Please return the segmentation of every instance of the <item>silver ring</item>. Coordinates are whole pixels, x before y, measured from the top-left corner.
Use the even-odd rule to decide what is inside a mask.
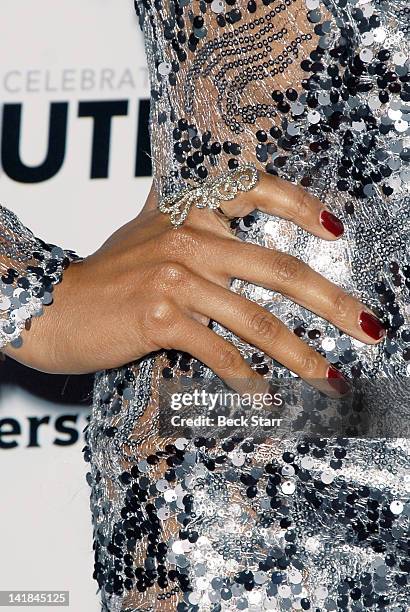
[[[219,205],[218,205],[215,210],[216,211],[226,220],[229,221],[231,221],[235,219],[237,219],[240,217],[229,217],[222,209]]]
[[[217,210],[227,217],[219,206],[222,201],[228,201],[233,199],[239,191],[250,191],[257,183],[259,179],[259,172],[253,163],[245,163],[216,177],[205,182],[197,187],[188,187],[175,194],[163,198],[158,202],[158,207],[161,212],[170,216],[170,219],[175,228],[181,226],[187,217],[190,209],[193,205],[199,208],[208,208],[212,210]]]

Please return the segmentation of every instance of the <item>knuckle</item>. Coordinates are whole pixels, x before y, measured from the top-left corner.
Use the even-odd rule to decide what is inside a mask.
[[[223,347],[217,351],[215,351],[215,355],[217,355],[218,367],[219,371],[223,372],[227,374],[234,374],[238,368],[241,357],[237,351],[233,346],[228,345]]]
[[[343,321],[347,318],[349,311],[349,307],[351,299],[349,295],[341,290],[337,292],[336,296],[333,301],[332,306],[332,314],[336,317],[338,321]]]
[[[294,200],[294,208],[293,219],[302,219],[306,217],[309,213],[311,208],[310,205],[310,198],[309,194],[303,187],[298,185],[296,189]]]
[[[146,314],[145,321],[146,327],[150,330],[159,330],[157,329],[166,330],[171,329],[175,324],[175,313],[172,304],[165,300],[159,300],[152,304],[149,310]]]
[[[169,230],[166,237],[166,251],[172,255],[176,253],[189,255],[194,253],[199,248],[201,241],[197,230],[193,227],[188,225],[184,225],[176,231],[173,229]]]
[[[301,278],[304,265],[294,257],[279,252],[274,258],[273,265],[273,272],[274,276],[279,282],[288,284],[296,282]]]
[[[313,375],[318,372],[319,368],[319,358],[313,354],[302,354],[299,359],[299,364],[301,371],[305,375]]]
[[[262,312],[257,312],[251,316],[250,323],[250,329],[254,332],[259,336],[265,337],[268,336],[272,337],[277,335],[279,328],[279,321],[272,316],[268,313]]]
[[[243,388],[244,393],[248,394],[252,396],[261,391],[261,380],[260,380],[255,377],[249,376],[244,382],[244,390]]]
[[[177,287],[182,284],[187,284],[189,277],[189,272],[185,266],[179,263],[175,262],[164,262],[160,264],[160,265],[156,275],[157,281],[165,288],[175,289]]]

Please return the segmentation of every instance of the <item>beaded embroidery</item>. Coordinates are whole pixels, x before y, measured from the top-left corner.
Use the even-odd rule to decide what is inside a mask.
[[[195,184],[200,186],[247,161],[257,168],[303,185],[327,204],[342,219],[346,229],[343,239],[327,244],[288,222],[257,212],[234,222],[239,238],[292,253],[376,309],[388,327],[387,340],[375,347],[365,346],[289,300],[239,280],[231,288],[265,307],[352,379],[368,381],[405,381],[410,372],[409,147],[410,98],[409,9],[407,0],[138,0],[135,4],[144,36],[151,81],[151,130],[155,188],[163,199]],[[410,526],[409,440],[404,439],[314,438],[295,437],[263,444],[250,439],[179,438],[164,440],[158,434],[157,390],[162,380],[212,379],[212,373],[188,354],[167,351],[114,371],[97,374],[92,418],[86,432],[85,460],[90,462],[89,481],[94,530],[95,572],[104,611],[137,611],[314,610],[381,610],[407,612],[410,599],[408,534]],[[212,328],[237,346],[254,369],[266,376],[289,378],[291,374],[267,356],[244,343],[216,323]],[[368,400],[375,413],[383,408],[382,392]]]
[[[135,0],[135,7],[144,36],[151,84],[151,136],[155,186],[160,198],[174,197],[188,186],[206,189],[208,182],[246,163],[300,184],[323,200],[343,221],[347,233],[336,243],[325,243],[283,220],[256,212],[233,223],[239,238],[293,254],[376,309],[388,327],[387,339],[376,347],[362,345],[323,320],[279,295],[237,280],[231,289],[263,305],[352,379],[403,382],[410,374],[410,260],[409,256],[410,68],[409,54],[410,14],[408,0]],[[212,378],[212,373],[189,355],[170,350],[118,369],[96,374],[92,417],[85,433],[84,459],[91,464],[88,479],[94,531],[95,571],[104,612],[266,610],[385,610],[400,612],[408,611],[410,559],[408,540],[410,521],[409,441],[405,439],[314,438],[297,437],[264,445],[251,439],[179,438],[164,440],[158,436],[157,391],[162,379]],[[37,240],[6,208],[0,210],[0,257],[5,270],[0,283],[1,323],[0,343],[16,341],[25,318],[50,300],[52,286],[73,254]],[[253,368],[266,376],[289,377],[290,372],[216,323],[212,328],[238,346]],[[382,409],[383,396],[369,399],[372,410]]]
[[[21,334],[23,329],[29,329],[31,318],[41,316],[44,311],[43,306],[50,305],[53,300],[52,293],[54,285],[61,282],[64,270],[74,261],[80,259],[73,251],[64,250],[55,245],[48,244],[33,235],[31,231],[23,225],[12,211],[0,206],[0,269],[2,273],[0,277],[0,349],[10,343],[15,348],[22,346],[22,339]]]

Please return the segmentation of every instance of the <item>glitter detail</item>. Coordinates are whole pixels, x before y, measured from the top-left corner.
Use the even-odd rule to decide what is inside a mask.
[[[169,196],[161,200],[157,206],[162,213],[170,215],[171,223],[176,227],[180,227],[188,215],[191,206],[195,206],[200,209],[207,208],[214,210],[218,209],[223,201],[228,201],[234,199],[240,191],[247,192],[255,186],[258,180],[258,170],[251,164],[243,164],[232,170],[230,170],[196,188],[187,188],[178,193],[174,196]]]
[[[233,222],[232,228],[240,239],[293,254],[367,304],[384,322],[388,337],[373,347],[354,340],[313,313],[275,293],[237,279],[231,289],[265,307],[350,379],[393,380],[410,375],[410,363],[409,152],[410,99],[409,12],[406,0],[209,0],[137,0],[135,5],[144,36],[151,82],[151,134],[154,187],[160,198],[174,197],[185,189],[210,185],[213,179],[243,163],[301,185],[324,202],[342,221],[346,231],[340,241],[325,242],[289,222],[257,211]],[[90,466],[91,505],[94,530],[95,572],[104,611],[213,612],[233,610],[387,610],[406,612],[410,600],[408,536],[410,518],[409,441],[402,439],[294,439],[269,441],[159,438],[156,396],[161,380],[213,379],[213,373],[187,354],[170,349],[117,370],[97,374],[93,410],[83,455]],[[253,368],[268,377],[291,378],[292,373],[214,322],[212,329],[236,345]],[[383,395],[365,398],[374,413],[382,409]]]

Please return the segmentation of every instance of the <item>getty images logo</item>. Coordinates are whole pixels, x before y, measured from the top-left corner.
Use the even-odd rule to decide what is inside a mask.
[[[69,102],[51,102],[49,114],[48,146],[46,155],[43,162],[36,166],[28,166],[23,163],[20,156],[20,147],[23,104],[19,103],[7,103],[3,105],[3,115],[1,139],[1,162],[4,173],[12,180],[22,183],[38,183],[49,180],[59,172],[64,162],[66,151]],[[128,115],[129,100],[98,100],[78,102],[78,117],[87,117],[93,119],[93,134],[92,139],[90,179],[108,178],[111,132],[112,122],[115,117]],[[138,121],[136,138],[135,177],[151,176],[152,172],[148,126],[149,116],[149,99],[139,99],[138,104]]]

